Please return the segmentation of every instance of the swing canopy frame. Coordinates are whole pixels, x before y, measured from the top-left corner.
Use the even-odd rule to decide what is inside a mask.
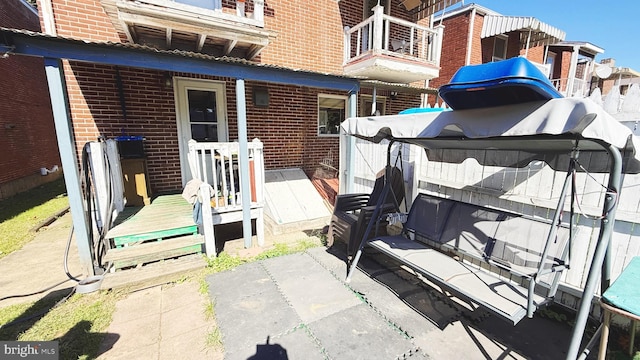
[[[378,143],[383,140],[416,145],[424,149],[430,162],[462,163],[465,159],[474,158],[480,165],[519,168],[527,166],[533,161],[542,161],[555,171],[571,172],[576,158],[581,166],[575,166],[575,171],[608,174],[607,194],[604,199],[597,243],[591,262],[568,352],[567,359],[578,359],[580,345],[599,278],[602,293],[610,283],[610,261],[609,246],[624,173],[635,174],[640,173],[640,143],[630,130],[605,112],[602,107],[589,99],[559,98],[546,101],[538,101],[488,108],[370,117],[349,118],[340,125],[345,134]],[[361,250],[353,261],[350,275],[357,265]],[[347,140],[346,147],[355,147],[355,141]],[[560,201],[556,213],[562,208],[564,202]],[[586,348],[580,356],[589,354]]]

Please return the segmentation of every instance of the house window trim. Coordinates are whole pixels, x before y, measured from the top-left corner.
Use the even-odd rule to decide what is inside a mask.
[[[372,102],[374,96],[366,94],[361,94],[359,102],[360,107],[359,116],[372,116],[370,113],[370,107],[366,107],[365,104],[368,101]],[[380,114],[379,116],[383,116],[386,115],[386,110],[387,96],[383,96],[377,95],[376,100],[377,105],[376,108]],[[382,111],[379,111],[381,105],[382,107]]]
[[[507,59],[507,53],[509,36],[503,34],[499,34],[494,37],[494,41],[492,51],[492,62],[499,61]],[[503,57],[501,58],[496,56],[495,51],[496,53],[496,42],[499,38],[500,39],[504,40],[504,46]]]
[[[344,119],[348,118],[347,117],[348,101],[348,96],[341,95],[329,94],[319,93],[317,96],[317,108],[316,114],[317,112],[316,135],[319,137],[340,137],[340,130],[335,134],[324,134],[320,133],[320,99],[323,98],[340,99],[344,101]]]

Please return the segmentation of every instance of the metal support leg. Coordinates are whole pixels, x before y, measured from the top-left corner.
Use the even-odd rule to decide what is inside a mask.
[[[604,309],[604,317],[600,342],[600,346],[598,356],[598,360],[605,360],[607,351],[608,338],[609,334],[611,317],[611,312]]]

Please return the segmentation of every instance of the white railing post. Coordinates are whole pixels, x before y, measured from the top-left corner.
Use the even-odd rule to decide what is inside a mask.
[[[254,19],[258,21],[262,24],[264,24],[264,0],[253,0],[253,19]]]
[[[433,42],[434,45],[435,43],[435,50],[432,54],[433,58],[432,60],[435,64],[436,66],[440,66],[441,52],[442,52],[443,34],[444,27],[443,25],[439,25],[435,27],[436,33],[435,38]]]
[[[258,138],[252,141],[255,148],[254,159],[254,176],[256,197],[256,201],[259,205],[264,203],[264,166],[263,145]]]
[[[344,29],[344,40],[343,59],[343,63],[345,64],[349,61],[351,52],[351,35],[349,26],[345,26]]]
[[[412,26],[410,29],[410,35],[409,46],[409,50],[408,55],[413,56],[414,56],[414,42],[415,30],[416,30],[415,26]]]
[[[373,25],[372,23],[373,29],[373,37],[372,50],[377,51],[382,50],[383,34],[384,27],[383,24],[384,18],[383,20],[384,14],[384,7],[378,5],[373,8],[374,14]]]
[[[209,199],[211,198],[210,189],[210,185],[204,182],[200,187],[200,194],[202,198],[201,209],[202,220],[202,224],[205,242],[205,252],[208,257],[216,257],[217,253],[216,251],[215,238],[212,215],[211,203]]]

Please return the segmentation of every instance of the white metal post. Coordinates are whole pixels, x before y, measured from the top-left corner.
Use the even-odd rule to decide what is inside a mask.
[[[248,145],[247,136],[246,103],[245,88],[244,79],[236,79],[236,94],[237,116],[238,129],[239,149],[239,161],[241,184],[241,199],[243,215],[243,235],[245,248],[251,247],[252,241],[251,214],[251,203],[249,173]]]
[[[373,24],[372,23],[373,29],[373,45],[372,47],[374,51],[378,51],[382,50],[383,34],[384,27],[383,24],[384,7],[378,5],[373,8],[374,15]]]

